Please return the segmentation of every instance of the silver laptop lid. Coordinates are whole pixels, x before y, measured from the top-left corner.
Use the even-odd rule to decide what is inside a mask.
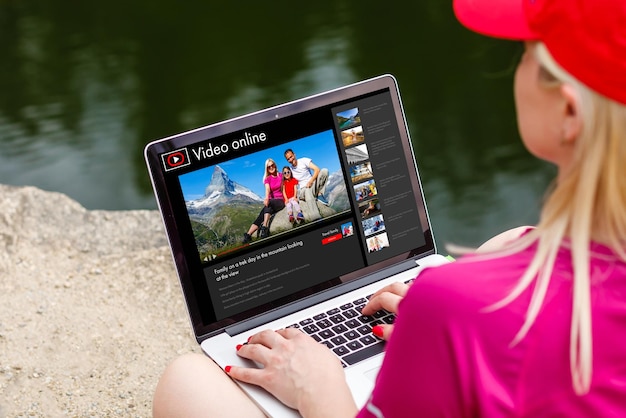
[[[435,247],[407,127],[396,82],[392,76],[385,75],[347,86],[155,141],[145,147],[145,157],[196,338],[200,341],[237,324],[268,319],[273,315],[297,310],[347,290],[372,282],[382,272],[405,268],[407,261],[435,253]],[[318,180],[326,180],[319,200],[312,191],[299,201],[305,220],[290,222],[287,208],[271,214],[268,233],[243,237],[264,207],[266,161],[273,160],[282,176],[284,166],[290,167],[288,149],[304,164],[311,162],[320,170]]]

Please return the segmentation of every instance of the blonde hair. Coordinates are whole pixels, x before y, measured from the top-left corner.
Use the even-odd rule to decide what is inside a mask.
[[[582,130],[574,144],[574,157],[568,172],[562,174],[545,201],[537,227],[505,249],[506,254],[518,251],[537,243],[537,250],[529,266],[511,293],[490,308],[496,309],[510,303],[534,282],[535,286],[524,322],[512,344],[519,342],[525,336],[537,317],[545,297],[559,249],[563,246],[570,246],[573,272],[573,290],[570,338],[570,368],[574,391],[580,395],[587,393],[591,385],[593,349],[590,289],[590,246],[592,241],[601,243],[611,248],[619,258],[626,261],[626,189],[621,182],[626,178],[626,106],[600,95],[579,82],[556,63],[542,43],[537,43],[536,55],[542,69],[539,82],[546,88],[553,88],[565,83],[573,87],[580,100],[581,110]]]
[[[263,182],[265,182],[265,180],[268,176],[269,175],[268,170],[269,167],[272,163],[276,169],[276,174],[278,169],[278,168],[274,160],[270,158],[267,158],[265,162],[265,168],[263,178]]]

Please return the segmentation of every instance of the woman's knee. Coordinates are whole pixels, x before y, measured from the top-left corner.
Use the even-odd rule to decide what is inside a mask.
[[[177,417],[228,416],[262,417],[263,413],[258,408],[225,373],[222,369],[206,356],[201,354],[189,353],[176,358],[168,365],[157,386],[153,401],[153,417]]]
[[[189,406],[189,400],[193,401],[194,395],[199,386],[203,386],[204,381],[213,371],[214,363],[204,355],[193,353],[189,353],[181,356],[172,361],[166,368],[157,385],[154,396],[153,403],[153,417],[167,416],[171,417],[182,416],[190,412],[184,408]]]

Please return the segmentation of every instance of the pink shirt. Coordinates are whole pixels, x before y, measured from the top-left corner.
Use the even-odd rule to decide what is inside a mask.
[[[505,308],[489,312],[482,310],[507,294],[527,267],[535,249],[530,249],[518,254],[485,261],[470,261],[470,256],[440,267],[423,270],[401,303],[394,333],[386,348],[387,353],[371,398],[358,417],[400,417],[413,416],[436,417],[626,417],[626,263],[619,261],[607,247],[593,245],[592,266],[593,375],[590,393],[580,398],[572,389],[569,364],[569,341],[571,310],[572,278],[571,258],[568,250],[562,249],[558,255],[554,274],[541,311],[526,337],[514,347],[508,346],[520,328],[530,299],[530,291],[525,292]]]
[[[269,197],[271,199],[278,199],[283,200],[284,198],[282,192],[282,174],[280,173],[275,176],[268,175],[264,180],[264,184],[268,184],[270,188],[270,192]]]

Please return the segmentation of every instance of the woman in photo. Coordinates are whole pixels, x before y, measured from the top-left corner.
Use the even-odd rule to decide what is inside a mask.
[[[266,160],[263,181],[265,188],[264,206],[261,210],[258,216],[244,235],[243,243],[249,243],[252,239],[252,234],[259,229],[259,238],[265,238],[269,236],[269,223],[271,216],[285,207],[285,202],[282,190],[282,175],[278,172],[276,164],[274,160],[270,158]]]

